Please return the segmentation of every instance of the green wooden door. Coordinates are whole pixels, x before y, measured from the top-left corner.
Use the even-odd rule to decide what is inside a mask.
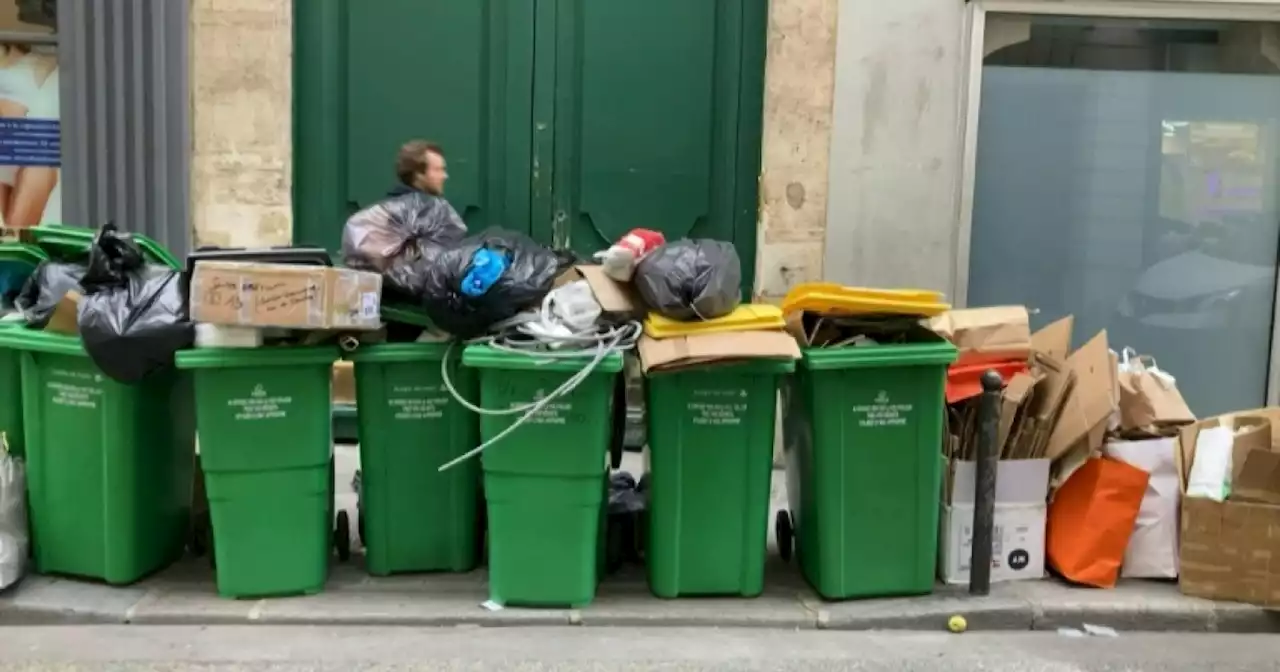
[[[732,241],[739,249],[748,291],[754,262],[767,0],[309,0],[295,2],[296,44],[295,240],[335,247],[343,220],[353,207],[378,199],[394,180],[391,165],[397,146],[413,136],[435,139],[445,147],[451,174],[447,195],[473,228],[496,225],[530,232],[543,242],[589,255],[635,227],[660,229],[670,238],[709,237]]]
[[[554,19],[554,77],[539,59],[534,90],[551,86],[554,100],[554,181],[550,216],[533,220],[535,233],[585,254],[602,248],[636,226],[662,230],[668,238],[709,237],[734,242],[749,274],[754,262],[767,0],[557,0]],[[552,31],[539,20],[539,42]]]
[[[380,200],[395,183],[394,160],[398,148],[410,138],[435,140],[446,150],[449,167],[448,198],[473,230],[499,225],[529,231],[530,174],[533,0],[300,0],[295,3],[295,243],[320,245],[336,251],[345,218],[358,208]]]

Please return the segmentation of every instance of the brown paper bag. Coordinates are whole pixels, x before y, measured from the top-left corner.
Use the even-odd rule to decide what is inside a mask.
[[[1031,336],[1029,314],[1025,306],[1002,306],[994,307],[952,310],[930,319],[929,328],[955,345],[959,351],[959,360],[966,363],[1011,360],[1027,360],[1031,352]]]
[[[1158,368],[1153,359],[1136,355],[1131,349],[1126,348],[1120,358],[1118,375],[1120,422],[1120,432],[1154,427],[1159,428],[1194,423],[1196,419],[1177,388],[1175,379]]]

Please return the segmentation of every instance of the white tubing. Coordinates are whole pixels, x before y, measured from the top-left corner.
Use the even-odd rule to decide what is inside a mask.
[[[559,387],[541,399],[503,409],[487,409],[469,402],[457,391],[448,373],[450,355],[453,349],[453,342],[447,349],[441,365],[443,385],[460,405],[478,414],[495,416],[523,414],[504,430],[475,448],[439,467],[438,471],[442,472],[477,456],[524,424],[550,403],[573,392],[611,354],[633,349],[643,329],[637,321],[629,323],[603,331],[575,334],[564,337],[553,337],[540,334],[537,341],[511,340],[512,332],[474,340],[468,343],[486,344],[497,350],[542,359],[546,362],[556,359],[572,358],[587,359],[586,346],[594,346],[595,353],[580,370],[572,375]],[[576,350],[542,350],[554,342],[564,347],[577,346]],[[517,326],[515,331],[524,335]]]

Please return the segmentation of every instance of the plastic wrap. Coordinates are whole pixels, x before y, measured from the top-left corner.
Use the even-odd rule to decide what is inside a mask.
[[[25,572],[28,554],[29,536],[26,506],[25,473],[23,461],[10,454],[5,434],[0,433],[0,589],[7,588],[21,579]]]
[[[433,257],[442,250],[459,242],[467,235],[466,225],[453,207],[444,199],[421,192],[411,192],[381,201],[354,214],[346,221],[342,241],[343,264],[349,268],[380,272],[386,281],[385,288],[393,295],[415,298],[419,296],[424,271],[431,266]]]
[[[650,308],[669,318],[686,321],[714,319],[729,314],[739,306],[741,299],[741,268],[739,258],[732,244],[713,240],[680,240],[663,245],[647,255],[638,263],[633,281],[638,291]]]
[[[509,319],[525,309],[537,305],[552,288],[557,277],[567,266],[556,253],[540,245],[525,235],[499,229],[493,229],[463,240],[455,246],[439,252],[432,263],[422,266],[422,301],[428,317],[439,328],[458,337],[469,338],[483,334],[494,324]],[[507,267],[482,295],[470,296],[462,291],[463,281],[472,269],[474,257],[482,250],[496,252],[506,257]]]
[[[27,323],[36,328],[45,328],[57,304],[70,291],[81,291],[80,282],[86,271],[85,264],[44,261],[31,273],[14,301],[14,307],[20,311]]]

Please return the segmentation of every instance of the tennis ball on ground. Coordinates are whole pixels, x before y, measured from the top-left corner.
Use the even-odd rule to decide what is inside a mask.
[[[948,622],[948,629],[953,633],[963,633],[967,628],[967,621],[962,615],[953,615]]]

